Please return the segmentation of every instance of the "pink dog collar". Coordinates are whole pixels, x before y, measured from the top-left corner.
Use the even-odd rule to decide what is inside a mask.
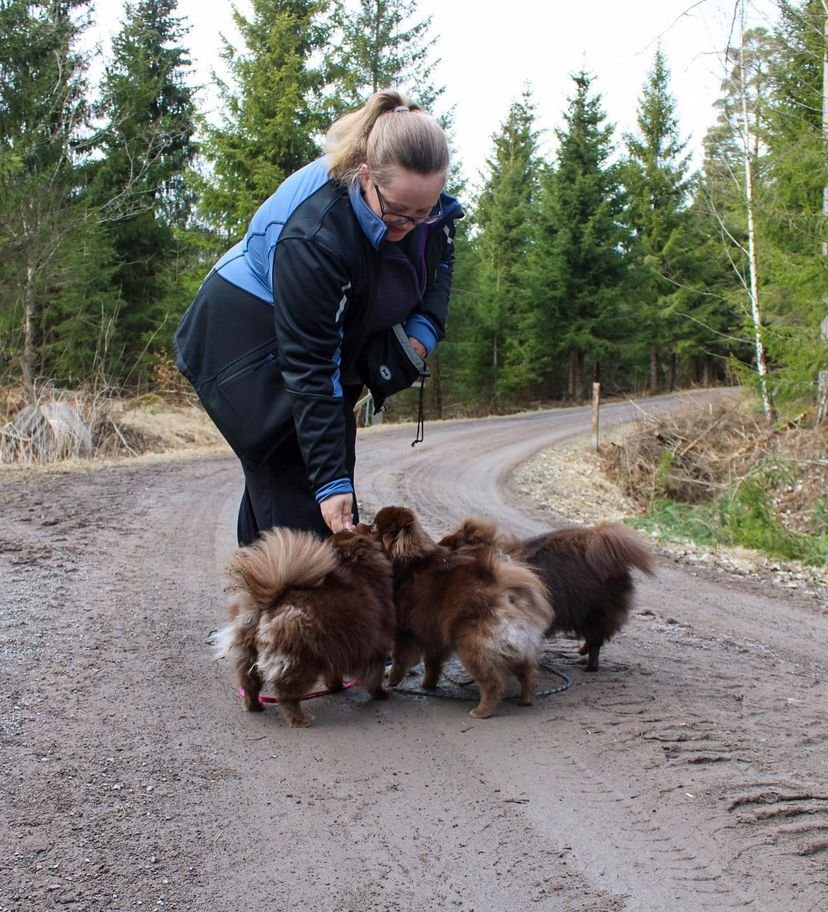
[[[330,689],[322,689],[309,692],[303,695],[301,699],[305,700],[319,697],[350,688],[355,684],[355,679],[344,680],[341,688],[339,688],[335,691]],[[266,704],[279,704],[279,698],[269,695],[259,694],[259,702]],[[240,696],[245,697],[245,690],[242,688],[239,689]]]

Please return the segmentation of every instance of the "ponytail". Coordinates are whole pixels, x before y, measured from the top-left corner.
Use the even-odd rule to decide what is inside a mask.
[[[366,162],[374,179],[380,183],[388,183],[392,168],[401,167],[420,175],[447,174],[449,164],[448,145],[444,131],[424,109],[396,91],[384,90],[374,94],[364,106],[339,118],[327,132],[325,146],[332,177],[344,184],[351,184],[358,179],[360,166]]]

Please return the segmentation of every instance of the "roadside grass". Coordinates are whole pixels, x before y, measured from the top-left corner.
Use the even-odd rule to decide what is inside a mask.
[[[747,401],[692,407],[667,417],[645,419],[619,443],[602,451],[603,470],[636,504],[641,512],[626,521],[660,541],[685,542],[708,547],[735,546],[753,549],[775,558],[798,561],[811,566],[828,567],[828,431],[823,427],[807,427],[803,420],[770,428]]]
[[[828,533],[811,535],[785,528],[774,513],[767,492],[760,485],[746,484],[726,496],[709,504],[693,505],[658,499],[642,516],[628,518],[627,523],[661,541],[687,542],[708,547],[737,546],[760,551],[771,557],[787,560],[795,560],[811,566],[828,566]]]
[[[193,396],[151,393],[125,399],[109,389],[64,390],[44,383],[33,396],[18,387],[0,388],[0,464],[11,466],[42,466],[81,461],[85,462],[226,447],[222,437]]]

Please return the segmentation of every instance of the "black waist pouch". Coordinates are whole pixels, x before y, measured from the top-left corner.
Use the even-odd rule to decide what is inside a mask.
[[[291,398],[285,389],[280,370],[272,307],[214,274],[207,279],[183,317],[174,335],[173,344],[178,368],[192,384],[205,410],[236,454],[255,467],[294,431]]]
[[[389,329],[369,336],[362,350],[357,366],[359,377],[372,394],[376,408],[381,408],[388,397],[410,387],[417,381],[430,376],[426,363],[414,350],[402,325],[397,324]]]

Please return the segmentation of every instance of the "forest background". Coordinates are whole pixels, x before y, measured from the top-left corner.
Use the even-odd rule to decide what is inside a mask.
[[[820,333],[828,295],[824,194],[828,178],[823,124],[826,0],[781,1],[775,29],[744,27],[744,4],[734,3],[734,46],[726,49],[727,71],[699,170],[692,170],[671,87],[670,63],[658,47],[640,93],[636,130],[618,136],[606,119],[594,77],[586,70],[574,74],[551,158],[540,154],[532,90],[528,85],[496,132],[481,187],[472,193],[456,171],[449,188],[461,197],[468,216],[461,222],[449,337],[432,360],[428,402],[433,415],[480,414],[559,400],[582,401],[598,378],[607,393],[666,389],[738,378],[756,385],[767,413],[820,406],[818,380],[826,365],[826,344]],[[338,113],[360,104],[378,87],[398,86],[432,109],[446,90],[430,81],[435,43],[429,18],[418,18],[416,0],[253,0],[249,16],[233,16],[241,44],[223,49],[228,77],[216,87],[221,100],[221,123],[208,123],[197,111],[184,23],[173,0],[126,2],[123,22],[94,86],[83,37],[93,11],[92,0],[0,0],[0,382],[98,388],[139,393],[168,376],[171,332],[215,258],[241,236],[252,213],[285,176],[320,153],[323,130]]]

